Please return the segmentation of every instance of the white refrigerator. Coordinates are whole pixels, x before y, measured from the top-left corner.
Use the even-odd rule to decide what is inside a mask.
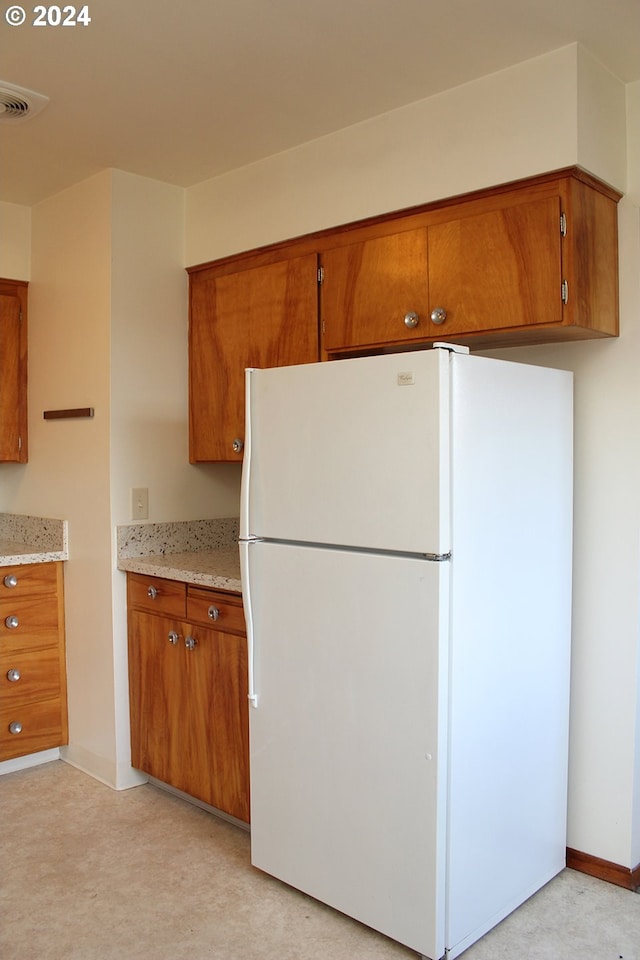
[[[561,870],[565,862],[572,546],[572,375],[564,371],[470,355],[465,348],[441,345],[430,350],[247,372],[247,425],[241,499],[240,554],[249,651],[251,844],[253,865],[433,960],[458,955]]]

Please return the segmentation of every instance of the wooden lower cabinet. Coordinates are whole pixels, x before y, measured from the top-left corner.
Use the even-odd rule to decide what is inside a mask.
[[[241,600],[237,595],[183,585],[185,617],[170,616],[131,606],[131,596],[147,583],[156,590],[167,584],[165,600],[175,607],[175,583],[129,574],[129,659],[132,761],[134,767],[244,822],[249,822],[249,774],[247,658]],[[162,601],[162,592],[154,598]]]
[[[63,566],[61,562],[18,565],[0,568],[0,760],[6,760],[57,747],[68,743],[64,612]]]

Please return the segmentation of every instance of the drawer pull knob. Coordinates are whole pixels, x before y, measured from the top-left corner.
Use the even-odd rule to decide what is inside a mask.
[[[239,453],[242,452],[244,445],[244,441],[240,438],[235,438],[232,443],[232,448],[235,453]]]
[[[20,670],[11,668],[7,673],[7,678],[9,682],[18,682],[21,678]]]
[[[147,592],[147,596],[151,599],[156,599],[158,595],[158,590],[154,585],[153,587],[152,585],[148,587]]]
[[[195,637],[189,635],[185,639],[185,645],[186,649],[193,651],[197,645],[198,641]]]
[[[419,322],[419,315],[415,311],[411,311],[404,315],[404,322],[407,328],[412,329],[418,326]]]
[[[18,585],[18,581],[17,577],[13,574],[7,574],[3,580],[4,586],[8,588],[14,588]]]
[[[14,629],[19,626],[19,622],[18,617],[14,615],[9,615],[11,616],[6,617],[5,622],[6,627],[10,629]]]
[[[9,733],[16,735],[21,733],[23,729],[22,723],[18,721],[14,721],[9,724]]]
[[[216,621],[220,618],[220,611],[215,605],[211,605],[208,609],[208,616],[210,620]]]
[[[168,634],[168,641],[173,645],[177,645],[180,636],[177,632],[172,630]]]
[[[431,313],[431,321],[435,324],[442,324],[446,320],[447,316],[446,310],[442,307],[436,307]]]

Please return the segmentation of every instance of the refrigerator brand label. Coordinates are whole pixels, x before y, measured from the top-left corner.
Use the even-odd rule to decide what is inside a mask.
[[[411,371],[406,371],[404,372],[398,372],[397,377],[397,382],[398,386],[405,386],[414,384],[414,373]]]

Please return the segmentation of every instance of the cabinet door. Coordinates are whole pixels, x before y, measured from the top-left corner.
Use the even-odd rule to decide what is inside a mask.
[[[181,624],[172,620],[135,611],[129,611],[129,671],[132,765],[158,779],[176,786],[175,780],[183,762],[183,741],[184,737],[183,714],[186,695],[183,670],[183,640]],[[175,645],[168,640],[171,630],[179,636]]]
[[[244,638],[137,611],[129,611],[129,666],[132,766],[243,821],[249,821],[248,704],[246,642]],[[170,634],[177,634],[177,643],[171,643]]]
[[[26,306],[27,288],[26,283],[0,280],[0,461],[27,462],[27,357]]]
[[[368,348],[392,347],[443,340],[470,342],[480,334],[562,324],[562,260],[560,223],[561,205],[560,194],[541,197],[503,198],[461,205],[457,212],[434,214],[430,225],[331,249],[322,255],[324,275],[321,293],[323,347],[329,354]]]
[[[455,335],[562,322],[560,196],[551,196],[452,220],[429,227],[429,313],[439,308],[446,312],[445,321],[433,329],[439,339],[452,339]]]
[[[247,366],[268,367],[318,361],[317,289],[317,260],[316,253],[221,276],[205,271],[192,274],[190,280],[190,461],[241,461],[244,432],[244,371]]]
[[[246,638],[199,627],[191,630],[196,646],[190,651],[186,651],[189,698],[187,713],[190,729],[187,748],[189,775],[189,785],[181,788],[219,809],[245,822],[249,822],[249,765],[247,657]]]
[[[321,311],[324,349],[328,351],[380,344],[409,342],[424,339],[428,313],[428,263],[427,228],[422,228],[374,238],[328,250],[322,254],[323,280],[321,290]]]

